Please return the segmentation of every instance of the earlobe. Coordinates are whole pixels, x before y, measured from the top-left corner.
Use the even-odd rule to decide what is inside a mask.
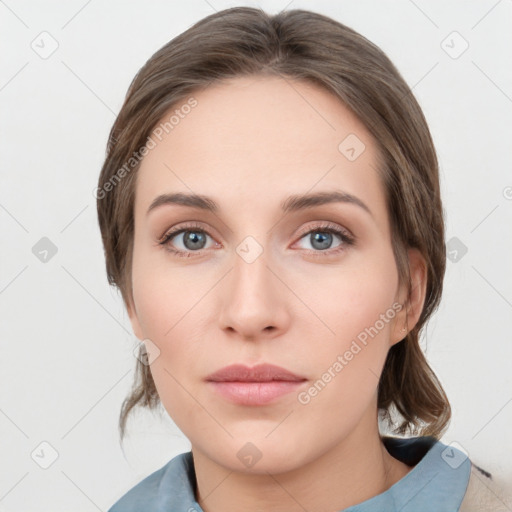
[[[425,260],[420,251],[415,248],[409,248],[408,253],[409,267],[411,283],[411,290],[408,297],[408,283],[404,283],[401,292],[401,303],[403,306],[399,314],[395,317],[394,333],[392,341],[393,344],[397,343],[406,337],[407,333],[411,331],[417,323],[421,315],[425,301],[427,280],[427,269]]]

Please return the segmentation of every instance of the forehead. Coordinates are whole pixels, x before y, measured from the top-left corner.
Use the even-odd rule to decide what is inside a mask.
[[[162,119],[163,128],[174,113],[173,123],[168,123],[166,131],[161,129],[159,137],[152,136],[156,144],[142,160],[137,181],[136,209],[146,209],[155,196],[164,192],[178,192],[204,194],[218,197],[228,196],[249,202],[265,197],[268,203],[275,193],[276,202],[291,193],[302,194],[316,189],[341,188],[354,195],[363,196],[372,203],[382,201],[382,191],[376,170],[377,155],[374,141],[362,122],[334,95],[315,85],[302,81],[262,76],[250,76],[214,83],[205,89],[191,95],[197,104],[192,108],[180,108],[187,103],[187,98],[175,105]]]

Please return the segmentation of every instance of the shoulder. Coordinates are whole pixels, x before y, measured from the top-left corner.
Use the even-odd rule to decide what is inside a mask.
[[[134,512],[142,510],[157,510],[155,502],[163,475],[168,465],[168,464],[146,477],[126,492],[107,512]]]
[[[192,483],[190,479],[191,470],[191,452],[176,456],[163,466],[146,477],[128,491],[112,505],[108,512],[149,512],[160,512],[166,510],[173,510],[172,506],[179,508],[193,501],[193,494]]]
[[[408,501],[412,510],[427,510],[435,504],[438,510],[456,510],[460,512],[512,512],[512,483],[504,476],[492,474],[479,466],[462,451],[452,444],[448,445],[430,436],[420,438],[408,438],[402,439],[388,438],[383,440],[392,455],[415,468],[393,487],[407,495],[410,491],[411,486],[419,489],[415,496],[415,501]]]
[[[459,509],[459,512],[477,512],[481,511],[492,512],[505,512],[510,511],[511,497],[507,499],[504,494],[505,490],[505,483],[497,481],[495,477],[472,462],[471,465],[471,471],[465,495]]]

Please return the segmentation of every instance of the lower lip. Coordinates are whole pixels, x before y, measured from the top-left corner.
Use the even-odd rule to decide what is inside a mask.
[[[208,381],[218,393],[232,402],[242,405],[263,405],[271,402],[277,398],[295,391],[306,381],[281,381],[259,382],[224,382]]]

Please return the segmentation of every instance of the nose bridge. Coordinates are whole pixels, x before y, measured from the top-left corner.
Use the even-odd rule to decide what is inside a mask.
[[[221,325],[223,328],[230,327],[237,331],[244,336],[251,337],[257,336],[265,329],[269,327],[282,327],[285,308],[281,294],[278,288],[278,281],[267,266],[272,266],[264,242],[256,240],[255,236],[246,236],[234,249],[232,270],[228,279],[229,284],[224,291],[220,316]]]
[[[268,302],[274,294],[272,291],[273,286],[272,279],[272,274],[267,267],[267,247],[265,247],[252,236],[247,236],[235,249],[236,254],[233,257],[233,270],[231,278],[232,282],[231,290],[233,295],[233,299],[245,303],[251,303],[252,307],[258,307],[258,302],[264,300]]]

